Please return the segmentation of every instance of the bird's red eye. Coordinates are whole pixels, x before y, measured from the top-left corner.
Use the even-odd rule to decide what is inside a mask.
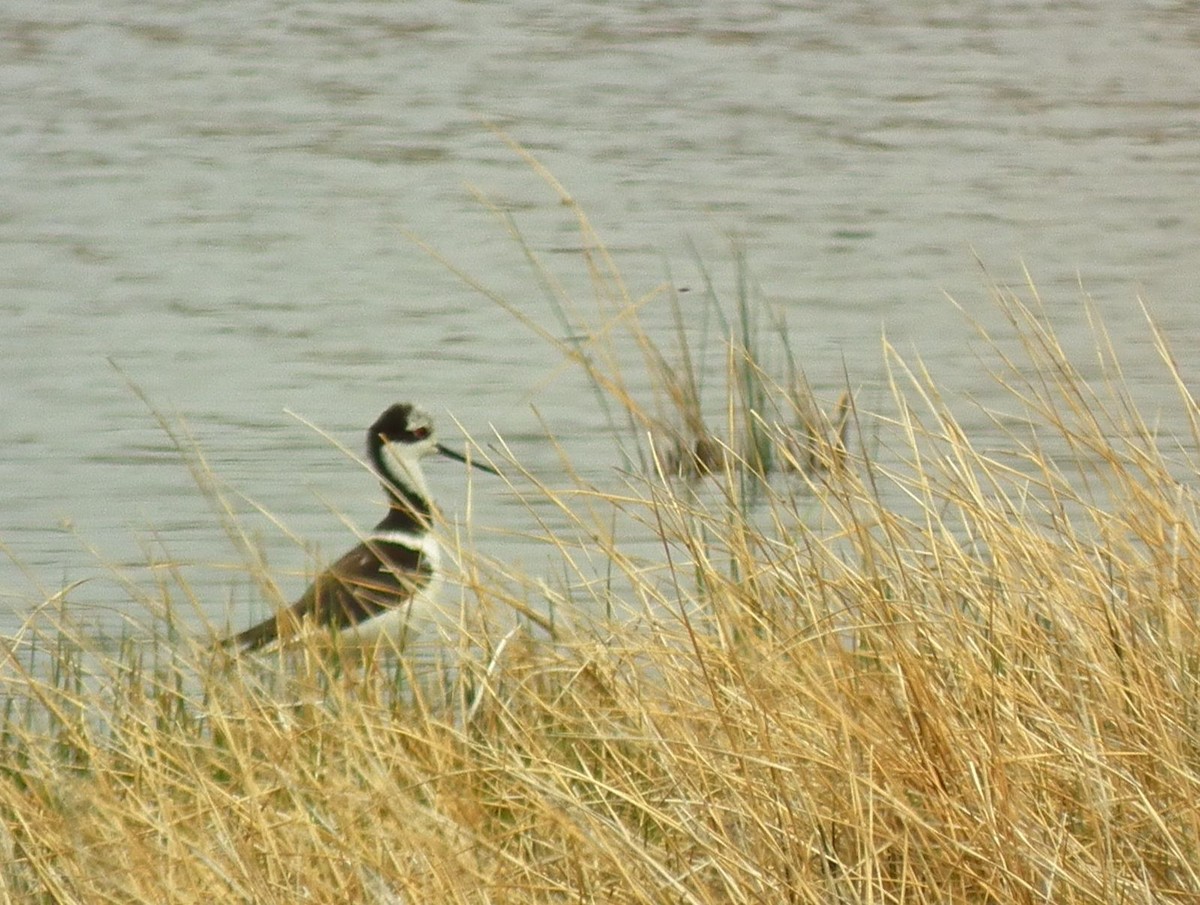
[[[425,440],[430,434],[430,428],[426,427],[420,427],[413,430],[412,433],[415,440]]]

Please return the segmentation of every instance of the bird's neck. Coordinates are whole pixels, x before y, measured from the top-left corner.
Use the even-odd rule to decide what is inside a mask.
[[[430,529],[435,511],[424,476],[418,463],[401,457],[391,456],[389,461],[380,461],[384,489],[387,495],[389,508],[384,518],[377,526],[376,530],[426,532]]]

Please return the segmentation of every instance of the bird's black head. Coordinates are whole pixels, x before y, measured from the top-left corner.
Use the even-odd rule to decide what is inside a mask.
[[[435,445],[433,423],[429,415],[420,407],[406,403],[399,403],[393,405],[383,412],[368,430],[367,444],[369,449],[376,450],[387,444],[394,444],[413,447],[426,444],[431,447]]]
[[[399,402],[391,406],[368,429],[367,444],[369,456],[382,476],[397,483],[397,476],[385,461],[384,450],[388,446],[393,457],[403,465],[409,479],[402,481],[406,486],[413,481],[423,493],[423,479],[416,465],[418,459],[434,452],[460,462],[469,462],[464,455],[437,442],[432,419],[426,411],[417,405]],[[471,466],[493,474],[499,474],[495,469],[483,463],[470,460]]]

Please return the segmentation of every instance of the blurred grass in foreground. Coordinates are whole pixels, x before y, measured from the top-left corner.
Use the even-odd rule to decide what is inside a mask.
[[[685,342],[664,353],[636,320],[643,303],[616,292],[602,297],[599,323],[582,324],[563,300],[563,354],[584,368],[639,470],[621,492],[586,485],[554,490],[499,458],[520,493],[545,498],[585,530],[586,543],[555,537],[564,579],[558,588],[459,550],[466,613],[452,643],[431,664],[390,657],[361,670],[313,648],[224,662],[184,638],[99,650],[68,624],[13,640],[0,677],[0,892],[16,902],[772,902],[825,903],[1194,902],[1200,894],[1200,558],[1193,486],[1195,434],[1172,447],[1141,420],[1099,329],[1100,376],[1085,379],[1061,349],[1036,303],[996,293],[1021,353],[994,351],[994,367],[1020,413],[996,424],[1009,442],[984,454],[954,417],[949,394],[885,348],[889,411],[864,412],[849,396],[818,406],[784,350],[781,375],[771,376],[749,293],[741,293],[727,336],[722,425],[711,427],[699,402],[700,375]],[[661,539],[662,559],[648,564],[603,530],[614,509],[644,524]],[[618,341],[637,344],[658,398],[646,408],[615,364]],[[1196,407],[1152,325],[1186,422],[1196,425]],[[615,577],[597,582],[589,564],[600,559]],[[596,257],[597,285],[617,286]],[[519,612],[518,629],[488,614]],[[164,583],[162,613],[179,596]],[[255,579],[273,601],[274,577]]]

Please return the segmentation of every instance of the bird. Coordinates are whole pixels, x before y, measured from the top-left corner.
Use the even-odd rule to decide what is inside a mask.
[[[366,647],[386,638],[398,646],[402,645],[412,621],[430,613],[442,581],[441,550],[431,531],[436,510],[419,460],[436,453],[497,475],[497,470],[442,445],[436,438],[433,420],[423,408],[411,403],[396,403],[385,410],[367,430],[366,447],[368,458],[387,496],[388,513],[361,542],[326,569],[290,607],[222,641],[222,646],[248,652],[288,639],[306,622]]]

